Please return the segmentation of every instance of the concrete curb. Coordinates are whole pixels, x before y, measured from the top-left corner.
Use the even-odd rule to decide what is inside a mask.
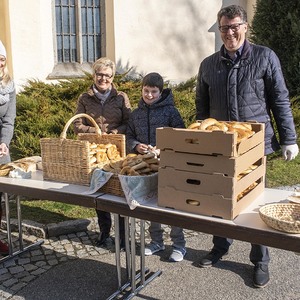
[[[34,221],[28,220],[22,220],[22,225],[23,233],[27,235],[33,235],[37,237],[44,238],[56,237],[60,235],[64,235],[83,231],[94,230],[98,226],[97,222],[97,218],[90,218],[86,219],[82,219],[70,220],[57,223],[43,224]],[[18,223],[17,219],[11,218],[11,232],[18,232]],[[7,224],[6,220],[2,220],[1,229],[7,230]]]

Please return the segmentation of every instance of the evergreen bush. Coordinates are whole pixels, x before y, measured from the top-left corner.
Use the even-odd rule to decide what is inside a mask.
[[[23,91],[17,95],[17,115],[15,125],[14,136],[10,145],[10,149],[12,160],[35,155],[40,155],[40,138],[47,137],[59,137],[66,123],[75,113],[78,98],[81,93],[85,92],[92,83],[92,75],[86,74],[85,78],[62,81],[56,84],[49,84],[42,82],[33,80],[28,82]],[[186,125],[189,125],[195,117],[195,110],[194,106],[196,78],[192,78],[186,82],[174,87],[170,86],[173,91],[176,105],[181,113]],[[137,107],[137,103],[141,97],[141,82],[142,78],[134,79],[129,78],[124,74],[118,74],[113,81],[118,90],[125,92],[129,97],[133,109]],[[70,126],[66,136],[69,138],[76,138],[74,134],[72,126]]]
[[[252,22],[250,40],[257,44],[265,45],[273,49],[278,56],[281,62],[283,71],[288,88],[292,97],[300,95],[300,14],[300,1],[290,0],[257,0],[255,8],[255,13]]]

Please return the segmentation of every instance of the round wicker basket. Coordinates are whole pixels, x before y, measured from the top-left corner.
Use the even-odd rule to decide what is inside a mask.
[[[259,213],[262,220],[269,226],[277,230],[289,233],[300,233],[300,204],[292,203],[279,203],[275,204],[271,204],[263,206],[259,209]]]

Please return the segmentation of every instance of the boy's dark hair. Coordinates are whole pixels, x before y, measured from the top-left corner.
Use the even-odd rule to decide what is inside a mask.
[[[220,21],[223,16],[224,16],[229,19],[233,19],[236,17],[240,17],[243,22],[247,22],[247,14],[245,10],[240,6],[236,5],[229,5],[231,6],[224,7],[219,11],[217,15],[218,22],[220,25]]]
[[[159,73],[158,73],[153,72],[148,74],[143,78],[142,83],[142,87],[147,86],[151,87],[155,87],[159,88],[160,92],[162,92],[164,84],[164,81],[162,77]]]

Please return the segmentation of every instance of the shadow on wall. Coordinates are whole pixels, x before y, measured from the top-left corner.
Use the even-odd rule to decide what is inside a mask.
[[[149,26],[144,28],[143,34],[148,36],[149,42],[139,44],[139,53],[148,53],[149,46],[154,49],[145,59],[153,62],[152,70],[160,71],[162,62],[170,65],[170,73],[192,74],[191,77],[197,74],[199,65],[204,58],[211,54],[207,48],[212,42],[212,35],[215,42],[212,51],[219,51],[222,44],[218,28],[217,19],[217,13],[220,8],[234,3],[246,7],[246,0],[238,1],[226,0],[220,1],[220,7],[217,7],[213,2],[209,2],[209,6],[214,9],[210,12],[210,7],[204,7],[208,11],[209,19],[214,20],[213,24],[207,24],[207,17],[204,13],[200,14],[200,11],[204,9],[201,1],[189,0],[185,1],[177,0],[172,0],[172,7],[177,9],[170,11],[170,5],[163,4],[158,10],[157,1],[147,2],[147,10],[149,18],[142,21],[145,22],[151,22],[151,18],[155,15],[155,21]],[[134,65],[128,61],[124,64],[121,60],[117,62],[117,68],[121,73],[125,73],[131,68],[129,75],[134,77],[143,76],[147,73],[136,73],[140,66]],[[141,33],[139,28],[134,28],[129,32],[133,36],[139,36]],[[166,17],[171,14],[173,17]]]

